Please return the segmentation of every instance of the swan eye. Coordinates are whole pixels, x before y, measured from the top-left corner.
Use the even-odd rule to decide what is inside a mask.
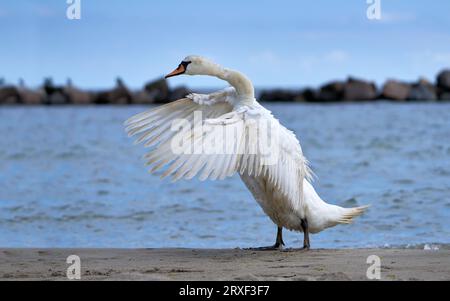
[[[183,61],[179,64],[182,65],[186,70],[187,67],[191,62],[192,61]]]

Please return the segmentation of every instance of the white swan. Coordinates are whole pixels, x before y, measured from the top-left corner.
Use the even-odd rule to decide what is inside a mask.
[[[276,242],[273,246],[258,249],[281,249],[284,244],[282,237],[282,228],[304,232],[304,249],[310,249],[309,233],[315,233],[338,224],[348,224],[355,217],[363,213],[366,207],[344,208],[326,203],[317,194],[309,181],[310,171],[295,134],[282,126],[272,114],[255,100],[253,86],[250,80],[239,72],[222,67],[200,56],[188,56],[165,78],[182,74],[215,76],[228,82],[232,87],[210,94],[189,94],[187,97],[133,116],[125,122],[129,136],[140,134],[137,143],[144,142],[146,147],[150,147],[150,152],[145,156],[148,165],[152,165],[151,173],[167,166],[162,176],[172,175],[174,181],[182,178],[190,179],[198,174],[200,179],[222,179],[238,172],[244,182],[264,211],[278,227]],[[208,146],[218,146],[219,151],[205,151],[208,140]],[[234,134],[229,136],[222,134],[230,132]]]

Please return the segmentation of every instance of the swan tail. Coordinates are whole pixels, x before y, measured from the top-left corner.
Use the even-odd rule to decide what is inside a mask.
[[[340,207],[343,209],[343,212],[339,219],[336,221],[340,224],[350,224],[352,223],[354,218],[359,216],[363,214],[366,210],[366,209],[370,207],[370,205],[366,205],[364,206],[349,208],[344,208]]]
[[[339,224],[350,224],[355,217],[362,215],[369,206],[362,206],[350,208],[343,208],[343,207],[327,203],[320,198],[311,184],[305,178],[304,183],[304,192],[306,209],[306,215],[311,233],[317,233],[327,228],[335,226]]]

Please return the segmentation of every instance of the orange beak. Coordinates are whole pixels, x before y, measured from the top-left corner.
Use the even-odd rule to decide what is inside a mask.
[[[181,63],[177,68],[170,73],[165,76],[165,78],[167,78],[182,74],[185,72],[185,68]]]

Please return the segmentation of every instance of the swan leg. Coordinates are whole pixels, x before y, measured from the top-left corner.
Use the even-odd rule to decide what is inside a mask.
[[[289,248],[282,251],[286,252],[291,252],[306,251],[310,249],[309,230],[308,223],[306,219],[301,219],[301,227],[304,234],[304,241],[303,248],[299,249]]]
[[[283,246],[285,245],[282,236],[282,227],[278,227],[277,232],[276,241],[274,245],[270,246],[253,248],[246,248],[246,250],[257,250],[261,251],[268,250],[282,250]]]
[[[309,250],[310,248],[309,232],[308,223],[306,219],[302,219],[301,221],[301,225],[304,235],[304,242],[303,249],[305,250]]]

